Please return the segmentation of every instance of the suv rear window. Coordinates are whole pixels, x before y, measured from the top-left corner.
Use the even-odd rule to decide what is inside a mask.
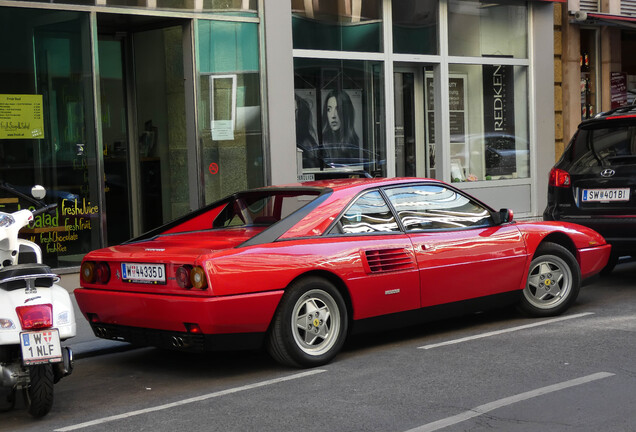
[[[636,164],[636,126],[614,126],[607,128],[580,129],[572,142],[570,150],[570,156],[571,160],[575,166],[580,168],[589,167],[609,167],[623,165]]]

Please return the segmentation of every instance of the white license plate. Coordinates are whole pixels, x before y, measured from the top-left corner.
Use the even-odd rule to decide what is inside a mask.
[[[124,263],[121,264],[122,274],[122,280],[126,282],[135,282],[157,284],[165,284],[166,280],[165,265],[161,264]]]
[[[612,202],[629,201],[630,197],[630,188],[615,188],[611,189],[583,189],[582,200],[584,202]]]
[[[28,365],[62,362],[62,351],[58,329],[50,329],[48,330],[22,332],[20,336],[23,364]]]

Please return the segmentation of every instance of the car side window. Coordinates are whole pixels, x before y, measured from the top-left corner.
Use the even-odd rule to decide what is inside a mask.
[[[355,234],[385,232],[399,232],[400,229],[394,217],[379,191],[373,191],[364,194],[356,199],[356,200],[344,213],[330,234]]]
[[[385,191],[390,201],[396,210],[401,221],[407,231],[452,229],[485,226],[489,226],[493,224],[489,210],[461,193],[442,185],[434,185],[416,185],[391,188]]]

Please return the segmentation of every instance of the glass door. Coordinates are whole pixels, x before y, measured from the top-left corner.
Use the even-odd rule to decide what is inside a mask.
[[[190,211],[188,179],[188,159],[186,129],[186,105],[184,71],[183,28],[180,21],[162,27],[159,23],[139,22],[140,17],[106,15],[98,18],[101,83],[102,127],[104,146],[104,163],[106,183],[107,227],[109,244],[115,244],[157,227]]]
[[[433,112],[428,106],[433,107],[432,94],[425,94],[425,86],[426,68],[418,67],[396,67],[394,71],[395,140],[396,166],[396,177],[430,177],[434,175],[434,155]]]

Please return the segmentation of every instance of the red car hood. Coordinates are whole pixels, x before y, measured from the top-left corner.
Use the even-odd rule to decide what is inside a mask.
[[[89,254],[90,259],[107,260],[112,260],[114,255],[120,261],[133,260],[159,262],[177,262],[181,261],[190,262],[197,257],[218,251],[235,247],[261,232],[265,228],[260,227],[256,228],[244,228],[160,235],[152,239],[114,246],[94,251]]]

